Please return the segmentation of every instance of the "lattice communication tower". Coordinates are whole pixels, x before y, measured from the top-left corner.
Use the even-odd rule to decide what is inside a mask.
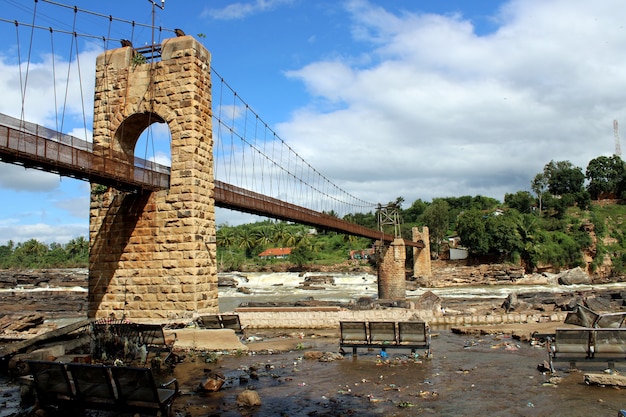
[[[619,135],[618,126],[618,121],[614,119],[613,125],[614,129],[615,145],[615,155],[621,157],[621,147]]]

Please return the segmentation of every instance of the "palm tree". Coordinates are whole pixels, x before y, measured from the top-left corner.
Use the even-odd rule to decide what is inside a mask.
[[[237,244],[239,247],[244,249],[246,257],[252,257],[252,250],[256,245],[255,235],[251,229],[247,227],[241,227],[237,229],[237,237],[236,235]]]
[[[216,237],[218,245],[225,247],[232,246],[235,244],[236,238],[233,227],[224,226],[219,228],[216,233]]]
[[[256,245],[263,247],[269,246],[275,243],[275,233],[270,226],[262,226],[256,229],[254,233],[256,241]]]
[[[282,222],[278,222],[273,225],[273,241],[277,244],[283,244],[284,241],[287,240],[289,234],[290,234],[286,223]]]
[[[79,258],[83,256],[88,254],[89,246],[89,242],[82,235],[69,241],[66,245],[66,250],[70,258]]]

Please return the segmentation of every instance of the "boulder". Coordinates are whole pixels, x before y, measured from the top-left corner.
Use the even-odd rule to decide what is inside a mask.
[[[610,299],[608,298],[597,296],[590,296],[585,299],[585,303],[587,307],[591,310],[595,312],[612,312],[610,301]]]
[[[501,306],[503,308],[504,308],[507,313],[511,311],[514,311],[516,306],[518,303],[518,299],[517,294],[513,293],[512,293],[507,296],[507,297]]]
[[[235,278],[228,276],[222,276],[218,274],[218,287],[225,287],[234,288],[238,287],[239,283]]]
[[[305,351],[303,357],[305,358],[303,359],[312,360],[319,360],[324,354],[323,352],[319,351]]]
[[[240,393],[237,397],[236,402],[238,407],[251,407],[260,406],[262,403],[259,395],[257,391],[249,389],[247,389]]]
[[[591,284],[591,280],[588,274],[579,267],[573,269],[565,271],[559,274],[558,275],[558,283],[562,285],[570,285]]]
[[[216,374],[206,378],[202,381],[198,387],[200,391],[209,392],[214,392],[219,391],[225,382],[225,378],[222,375]]]
[[[556,278],[552,276],[549,276],[545,274],[534,273],[534,274],[524,276],[516,280],[515,283],[517,285],[553,285],[557,283]]]
[[[419,310],[429,310],[438,312],[441,311],[441,298],[435,294],[431,291],[427,291],[416,301],[415,308]]]
[[[334,352],[327,352],[318,360],[321,362],[332,362],[338,360],[342,360],[345,358],[342,354]]]
[[[317,276],[306,276],[302,284],[302,285],[306,286],[313,285],[335,285],[335,280],[333,276],[327,275],[321,275]]]

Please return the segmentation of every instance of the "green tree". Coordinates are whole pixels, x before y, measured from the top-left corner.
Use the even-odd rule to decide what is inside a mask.
[[[530,192],[526,191],[519,191],[514,194],[505,194],[504,202],[508,207],[516,210],[520,213],[528,213],[532,212],[533,207],[536,201],[533,197]]]
[[[310,262],[313,258],[311,251],[307,250],[305,246],[297,246],[293,248],[289,256],[289,260],[295,264],[299,267],[301,267],[306,264]]]
[[[522,246],[520,250],[520,256],[525,265],[527,271],[530,271],[537,265],[533,263],[536,258],[536,251],[538,227],[538,217],[528,214],[522,214],[517,219],[517,232],[520,237]]]
[[[548,189],[548,180],[547,176],[543,173],[538,173],[534,178],[531,183],[531,187],[532,191],[536,194],[539,204],[539,214],[541,214],[543,210],[543,205],[544,197]]]
[[[14,243],[12,240],[9,240],[6,245],[0,246],[0,268],[10,268],[13,264]]]
[[[274,241],[275,233],[273,228],[267,225],[263,225],[254,231],[254,236],[256,245],[263,247],[267,247],[272,245],[276,242]]]
[[[256,239],[253,230],[249,227],[242,228],[238,228],[236,237],[237,245],[241,248],[245,250],[245,254],[246,258],[252,257],[253,250],[256,246]]]
[[[593,199],[597,199],[601,196],[608,195],[616,197],[620,197],[620,186],[626,174],[626,164],[619,156],[614,155],[611,157],[602,156],[592,159],[588,164],[585,175],[589,181],[587,189]]]
[[[515,210],[508,210],[502,215],[491,215],[487,217],[485,224],[485,231],[489,236],[489,252],[494,253],[499,253],[504,256],[506,260],[513,260],[513,255],[521,252],[523,248],[523,243],[520,235],[518,231],[518,223],[519,213]]]
[[[489,253],[490,245],[490,239],[486,229],[485,215],[482,211],[475,209],[463,212],[457,219],[456,226],[457,233],[461,240],[461,244],[467,248],[468,248],[469,252],[475,255],[483,255]]]
[[[569,161],[552,161],[544,166],[544,174],[548,180],[548,190],[553,194],[559,196],[567,194],[575,194],[583,190],[583,188],[585,177],[580,167],[576,167]]]
[[[406,223],[417,223],[421,216],[429,205],[420,199],[416,199],[413,203],[408,209],[402,211],[402,215]]]
[[[89,254],[89,241],[85,237],[81,236],[76,238],[72,239],[65,245],[65,249],[68,255],[68,258],[73,261],[87,261]]]
[[[236,245],[236,237],[234,228],[226,225],[222,225],[217,228],[216,235],[217,244],[222,247],[227,247]]]
[[[43,267],[46,253],[48,252],[48,247],[35,239],[31,239],[27,241],[18,244],[14,252],[14,258],[18,265],[22,265],[26,267]]]
[[[80,256],[80,252],[78,251],[73,255],[70,254],[70,247],[69,243],[64,247],[56,242],[52,242],[49,246],[47,251],[45,252],[43,261],[41,265],[47,267],[59,268],[65,266],[74,266],[76,262]]]
[[[445,238],[450,226],[449,209],[448,203],[442,199],[434,199],[432,203],[427,207],[422,216],[422,220],[429,229],[431,250],[431,253],[438,256],[443,239]]]
[[[378,221],[376,215],[372,212],[367,213],[357,213],[349,214],[345,215],[343,219],[349,222],[357,224],[374,230],[378,229]]]

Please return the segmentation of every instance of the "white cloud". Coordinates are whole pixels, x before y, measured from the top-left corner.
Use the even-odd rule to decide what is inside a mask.
[[[58,188],[60,179],[57,175],[33,169],[27,169],[21,166],[8,164],[4,163],[0,163],[0,188],[8,189],[17,191],[44,192],[52,191]]]
[[[85,126],[90,130],[92,123],[92,116],[96,57],[102,51],[93,45],[88,45],[87,49],[81,53],[70,62],[66,58],[49,54],[31,57],[30,63],[11,62],[7,58],[0,56],[0,88],[3,94],[0,104],[0,112],[21,119],[63,132],[67,132],[67,126]]]
[[[87,237],[85,233],[85,225],[81,223],[77,224],[67,224],[62,227],[58,227],[52,224],[38,223],[37,224],[17,225],[6,225],[0,224],[0,245],[6,244],[10,240],[14,242],[22,242],[33,239],[43,243],[49,244],[53,242],[64,244],[77,237],[82,236]]]
[[[253,0],[255,1],[233,3],[221,9],[215,9],[213,8],[205,10],[202,14],[204,16],[208,16],[214,19],[221,20],[225,20],[242,19],[255,14],[262,13],[293,2],[293,0]]]
[[[82,196],[73,198],[67,198],[60,200],[54,202],[55,207],[65,211],[75,218],[88,220],[89,216],[90,198],[89,188],[89,184],[85,182],[85,192]]]
[[[458,15],[436,15],[409,13],[394,15],[365,1],[350,1],[347,9],[352,15],[354,37],[369,47],[368,59],[359,56],[314,62],[286,74],[303,83],[312,96],[311,105],[293,112],[291,119],[278,127],[279,133],[312,165],[341,186],[370,201],[385,202],[402,195],[409,204],[417,198],[428,200],[434,197],[482,194],[503,200],[504,194],[529,189],[531,179],[551,160],[568,160],[584,169],[590,159],[613,152],[612,120],[626,114],[622,95],[626,78],[620,55],[626,41],[623,23],[626,11],[619,2],[555,1],[526,0],[509,2],[495,17],[501,24],[497,31],[478,37],[471,22]]]

